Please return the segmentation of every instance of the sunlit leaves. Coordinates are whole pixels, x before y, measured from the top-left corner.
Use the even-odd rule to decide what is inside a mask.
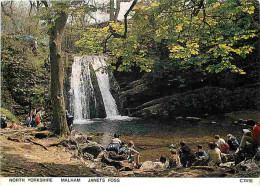
[[[256,44],[257,32],[259,26],[253,16],[259,3],[255,0],[245,0],[241,1],[229,0],[225,1],[209,0],[200,7],[199,3],[196,1],[174,0],[176,1],[162,0],[155,0],[153,1],[140,1],[134,8],[135,13],[129,21],[128,30],[128,37],[125,39],[111,37],[107,42],[107,51],[109,52],[111,68],[120,71],[129,71],[132,66],[138,66],[143,71],[149,72],[152,68],[155,61],[160,60],[162,57],[170,62],[184,66],[194,65],[212,72],[217,73],[225,70],[229,70],[236,73],[244,74],[243,70],[232,64],[237,57],[244,58],[249,54],[253,52]],[[110,34],[107,26],[105,30],[101,29],[94,30],[88,29],[85,35],[77,44],[84,48],[86,53],[98,53],[102,50],[103,42]],[[110,25],[117,33],[122,34],[124,30],[124,24],[111,22]],[[120,58],[121,65],[116,69],[115,65],[118,61]],[[166,56],[161,55],[162,50],[168,55]]]

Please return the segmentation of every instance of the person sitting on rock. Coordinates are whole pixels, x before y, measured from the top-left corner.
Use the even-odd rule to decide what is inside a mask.
[[[130,163],[134,163],[135,166],[140,166],[139,157],[140,157],[140,153],[134,149],[135,145],[134,147],[134,143],[133,141],[129,141],[127,151],[128,159]]]
[[[119,135],[118,134],[114,134],[114,137],[109,145],[109,148],[108,146],[107,151],[113,151],[117,153],[118,155],[120,147],[122,146],[122,142],[119,138]]]
[[[159,170],[159,169],[162,170],[166,168],[166,158],[162,156],[161,156],[159,160],[159,162],[155,162],[153,163],[154,165],[154,169]]]
[[[219,135],[215,135],[214,139],[216,143],[218,148],[219,148],[222,153],[228,153],[230,148],[228,144],[226,143],[224,139],[220,138],[220,136]]]
[[[1,116],[1,128],[6,128],[7,126],[6,120],[6,116],[4,114],[2,115]]]
[[[208,144],[209,149],[207,155],[206,154],[206,159],[208,159],[209,163],[210,164],[217,165],[219,166],[221,162],[221,160],[222,154],[219,148],[217,148],[216,144],[215,144],[211,142],[211,143]]]
[[[177,168],[181,167],[181,164],[179,155],[177,153],[176,149],[172,149],[170,150],[171,156],[169,158],[169,168]]]
[[[252,138],[252,132],[248,129],[243,129],[244,134],[243,135],[241,140],[240,149],[242,150],[246,150],[251,148],[255,142]]]
[[[195,152],[196,157],[199,159],[200,159],[206,156],[207,153],[204,151],[202,145],[198,145],[197,148],[197,152]]]
[[[187,146],[184,142],[180,142],[180,145],[181,147],[179,151],[180,159],[181,163],[183,167],[188,167],[192,165],[192,164],[195,160],[195,156],[191,149],[190,149],[188,145]]]
[[[239,148],[239,143],[236,137],[231,134],[229,134],[227,135],[228,139],[228,144],[230,148],[230,150],[235,151]]]

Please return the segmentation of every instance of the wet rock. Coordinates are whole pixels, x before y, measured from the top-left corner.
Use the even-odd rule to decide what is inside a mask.
[[[83,157],[82,155],[83,159],[88,160],[93,160],[94,158],[95,157],[91,154],[86,152],[84,154],[83,152]]]
[[[247,120],[239,119],[238,118],[238,123],[241,124],[246,124],[247,122]]]
[[[91,142],[86,144],[80,145],[79,149],[79,153],[82,154],[84,154],[86,152],[93,155],[95,159],[96,158],[97,158],[100,153],[102,152],[102,148],[101,145],[97,144],[99,143],[93,142]]]
[[[120,160],[117,160],[115,154],[115,152],[105,152],[102,158],[102,162],[108,165],[113,166],[119,169],[123,167],[122,166],[120,162]]]
[[[175,120],[181,120],[185,119],[181,116],[177,117],[176,116]]]
[[[192,117],[186,117],[186,121],[195,122],[199,122],[201,119],[202,118]]]

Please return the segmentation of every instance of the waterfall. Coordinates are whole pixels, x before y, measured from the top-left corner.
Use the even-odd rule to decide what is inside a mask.
[[[90,108],[89,110],[90,102],[90,98],[94,99],[94,103],[96,104],[96,99],[94,94],[94,90],[91,79],[90,69],[89,65],[89,61],[83,56],[84,57],[76,57],[74,58],[74,62],[72,66],[71,83],[71,88],[70,92],[71,98],[71,112],[72,110],[74,116],[74,120],[79,120],[90,119]]]
[[[104,104],[107,117],[117,116],[119,115],[118,113],[117,106],[115,100],[112,95],[110,91],[109,78],[108,74],[107,73],[103,71],[103,67],[106,67],[106,63],[105,58],[104,56],[88,56],[88,58],[90,58],[92,62],[93,67],[96,73],[97,78],[99,87],[101,92],[102,97]]]
[[[110,91],[109,78],[108,74],[103,71],[103,67],[106,67],[106,60],[105,56],[84,56],[80,57],[74,57],[74,62],[72,66],[71,83],[71,88],[70,93],[71,97],[70,102],[71,110],[74,116],[74,122],[82,120],[90,119],[90,105],[91,99],[94,100],[96,106],[96,99],[94,90],[91,78],[90,64],[92,64],[96,74],[98,84],[102,97],[104,105],[107,118],[110,118],[115,116],[119,116],[116,103]]]

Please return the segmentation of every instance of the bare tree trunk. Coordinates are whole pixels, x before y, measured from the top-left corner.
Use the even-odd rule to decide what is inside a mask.
[[[69,134],[69,129],[67,125],[65,109],[65,103],[63,89],[63,85],[64,71],[63,62],[61,58],[61,44],[62,34],[67,21],[67,14],[63,11],[61,11],[57,13],[59,17],[54,21],[54,25],[50,28],[50,42],[49,40],[50,50],[51,72],[51,97],[52,101],[53,119],[53,129],[56,135],[57,134],[63,136],[65,136]]]
[[[110,21],[115,21],[115,13],[114,15],[115,11],[114,4],[114,0],[110,0],[110,8],[109,6],[110,10],[109,13],[110,11]]]
[[[116,7],[114,19],[117,20],[118,18],[118,17],[120,10],[120,5],[122,0],[117,0],[116,5]]]

